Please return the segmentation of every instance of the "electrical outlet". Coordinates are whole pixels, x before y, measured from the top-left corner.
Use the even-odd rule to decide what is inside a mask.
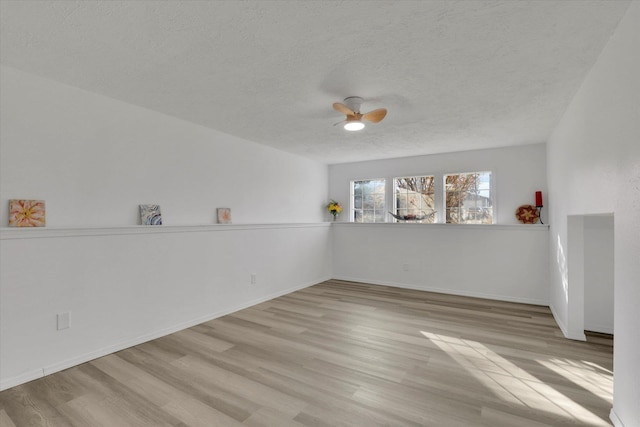
[[[62,330],[70,328],[70,312],[65,312],[63,313],[58,313],[57,316],[57,330]]]
[[[402,270],[405,271],[409,271],[409,265],[408,263],[404,263],[403,265],[402,263]]]
[[[257,281],[257,275],[256,273],[252,273],[251,275],[251,279],[250,283],[253,285],[255,285]]]

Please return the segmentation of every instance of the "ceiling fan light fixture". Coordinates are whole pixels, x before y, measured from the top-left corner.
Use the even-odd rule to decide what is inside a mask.
[[[348,122],[344,124],[344,129],[348,131],[357,131],[362,130],[365,126],[365,125],[362,121],[356,120],[354,121],[348,121]]]
[[[352,96],[344,99],[344,103],[337,102],[333,104],[333,109],[346,115],[346,120],[333,125],[343,124],[344,129],[348,131],[359,131],[365,128],[364,120],[373,123],[378,123],[386,116],[387,112],[386,108],[381,108],[362,114],[360,111],[360,107],[363,101],[363,98]]]

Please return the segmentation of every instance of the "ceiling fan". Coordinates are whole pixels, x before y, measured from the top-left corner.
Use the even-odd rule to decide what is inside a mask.
[[[388,111],[384,108],[380,108],[364,114],[360,113],[360,106],[364,100],[359,97],[352,96],[344,99],[344,103],[334,103],[332,108],[346,115],[346,119],[344,121],[334,124],[334,126],[342,124],[344,125],[344,129],[350,131],[355,131],[363,129],[365,126],[363,120],[378,124],[386,115]]]

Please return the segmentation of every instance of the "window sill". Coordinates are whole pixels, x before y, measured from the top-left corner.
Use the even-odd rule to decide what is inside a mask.
[[[332,225],[342,227],[388,227],[416,227],[435,228],[458,229],[472,229],[497,230],[514,229],[544,231],[549,229],[549,224],[456,224],[436,223],[432,224],[418,223],[364,223],[342,222],[334,222]]]

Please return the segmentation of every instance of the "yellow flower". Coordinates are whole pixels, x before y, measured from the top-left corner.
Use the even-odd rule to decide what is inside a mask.
[[[337,202],[333,200],[331,200],[329,204],[327,206],[327,210],[335,216],[336,215],[342,211],[342,206]]]

